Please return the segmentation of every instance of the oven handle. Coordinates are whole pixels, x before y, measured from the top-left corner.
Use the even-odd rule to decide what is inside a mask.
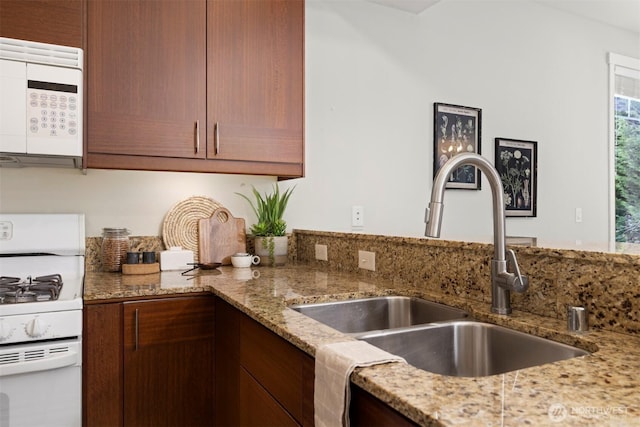
[[[76,352],[71,351],[63,355],[51,357],[45,359],[11,364],[4,365],[0,365],[0,377],[2,377],[19,374],[49,370],[61,368],[75,365],[77,363],[79,358]]]

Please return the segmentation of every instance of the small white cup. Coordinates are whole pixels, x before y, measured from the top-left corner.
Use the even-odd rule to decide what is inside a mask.
[[[237,253],[231,256],[231,261],[233,266],[239,268],[244,268],[249,267],[252,265],[256,265],[260,263],[260,257],[257,255],[252,255],[248,253]]]

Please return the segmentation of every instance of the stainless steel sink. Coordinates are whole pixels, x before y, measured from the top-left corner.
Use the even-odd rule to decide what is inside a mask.
[[[383,296],[334,302],[292,305],[291,308],[301,313],[344,333],[355,334],[370,331],[393,329],[435,322],[468,318],[468,314],[464,311],[459,309],[413,297],[395,296]]]
[[[438,374],[461,377],[478,377],[498,374],[590,354],[583,350],[495,325],[473,321],[457,322],[438,324],[362,335],[358,338],[393,354],[401,356],[410,364],[418,368]]]

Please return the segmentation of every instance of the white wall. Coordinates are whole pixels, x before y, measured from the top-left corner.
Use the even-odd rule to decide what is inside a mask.
[[[529,2],[443,0],[418,16],[359,0],[306,0],[306,178],[283,182],[282,187],[297,185],[286,217],[289,227],[351,232],[351,205],[363,205],[365,210],[365,233],[422,237],[424,212],[431,187],[433,155],[433,102],[442,102],[483,108],[482,153],[492,161],[495,136],[539,141],[538,218],[508,219],[507,234],[536,236],[550,244],[573,244],[576,240],[604,242],[607,238],[607,145],[608,51],[640,58],[640,36]],[[86,212],[88,235],[99,235],[102,227],[127,226],[137,235],[158,235],[164,216],[173,204],[194,194],[212,197],[252,224],[249,206],[233,192],[249,192],[252,184],[263,190],[271,186],[273,178],[196,174],[90,170],[86,176],[71,170],[37,169],[14,170],[1,168],[0,173],[0,211]],[[481,191],[447,191],[442,238],[489,241],[491,233],[489,185],[484,181]],[[583,208],[584,222],[574,223],[574,208]]]
[[[365,207],[365,233],[423,236],[423,216],[433,175],[433,102],[441,102],[483,108],[482,153],[493,162],[495,136],[539,142],[538,218],[508,218],[507,234],[537,236],[544,245],[557,246],[606,241],[608,237],[608,109],[608,68],[605,55],[610,51],[640,57],[640,36],[530,2],[444,0],[417,16],[361,1],[312,1],[307,1],[307,179],[300,183],[292,214],[297,228],[350,230],[350,208],[354,203]],[[491,241],[491,198],[486,180],[481,191],[447,190],[442,238]],[[575,207],[583,208],[583,223],[574,223]]]
[[[160,236],[164,218],[173,205],[191,196],[203,196],[212,198],[228,208],[235,216],[249,218],[250,206],[234,192],[250,194],[251,185],[268,188],[273,179],[249,176],[162,172],[94,170],[88,170],[85,176],[80,170],[62,169],[28,168],[20,169],[0,168],[0,212],[43,212],[47,213],[74,212],[85,213],[86,236],[100,236],[104,227],[126,227],[136,236]]]

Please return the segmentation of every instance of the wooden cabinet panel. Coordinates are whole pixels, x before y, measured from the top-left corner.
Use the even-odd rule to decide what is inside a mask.
[[[313,397],[314,361],[311,357],[241,312],[222,300],[216,299],[216,426],[241,425],[296,425],[313,426]]]
[[[124,413],[125,425],[174,426],[178,425],[201,426],[214,425],[214,305],[213,298],[201,297],[197,298],[180,298],[124,304],[124,362],[125,366],[124,387]]]
[[[196,297],[171,298],[125,303],[86,305],[84,309],[83,358],[83,426],[209,426],[214,424],[214,349],[215,309],[213,296],[194,296]]]
[[[197,158],[205,158],[206,94],[206,1],[165,0],[161,2],[140,0],[101,0],[88,2],[87,18],[88,46],[87,92],[88,96],[88,167],[104,167],[98,162],[94,162],[92,154],[108,154]]]
[[[98,426],[111,427],[123,426],[123,401],[122,397],[124,369],[122,355],[123,326],[122,321],[122,304],[99,304],[85,306],[83,315],[84,319],[83,332],[83,426],[88,427]]]
[[[275,427],[300,426],[283,407],[243,368],[240,371],[239,385],[240,399],[240,422],[238,425],[249,427],[266,427],[271,426]]]
[[[416,427],[418,425],[376,398],[359,387],[352,384],[351,389],[350,420],[352,426],[375,427],[384,427],[388,426],[403,427]]]
[[[215,385],[216,419],[215,425],[220,426],[240,426],[239,388],[240,380],[240,360],[239,355],[240,323],[241,313],[223,300],[216,298],[215,305],[215,364],[216,380]]]
[[[83,44],[82,34],[83,26],[83,0],[0,0],[0,36],[18,39],[82,48]]]
[[[243,0],[210,0],[208,4],[207,70],[208,78],[208,157],[219,159],[246,160],[289,163],[303,163],[303,120],[304,0],[275,0],[265,1]]]
[[[255,321],[247,317],[243,317],[241,324],[240,353],[240,362],[256,379],[261,384],[300,422],[303,418],[303,382],[309,378],[303,378],[305,361],[313,366],[313,360],[291,344],[286,341]]]
[[[214,320],[213,297],[197,297],[195,298],[175,298],[124,303],[124,347],[126,351],[133,350],[142,350],[156,346],[168,345],[186,341],[196,341],[210,338],[214,336]]]

